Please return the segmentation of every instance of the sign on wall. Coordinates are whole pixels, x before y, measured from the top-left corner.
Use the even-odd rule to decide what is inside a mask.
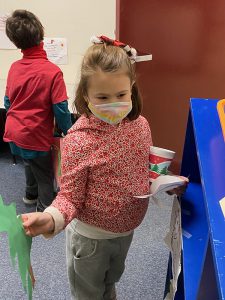
[[[62,64],[68,64],[67,45],[67,40],[64,38],[44,38],[44,48],[47,54],[48,59],[52,62],[59,65]]]
[[[8,14],[0,12],[0,49],[17,49],[15,45],[9,40],[5,32],[5,22],[8,16]]]

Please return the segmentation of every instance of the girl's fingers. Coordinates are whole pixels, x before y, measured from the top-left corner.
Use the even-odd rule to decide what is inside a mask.
[[[43,214],[41,213],[28,213],[30,214],[26,214],[22,215],[23,225],[25,228],[28,227],[32,226],[33,225],[38,225],[40,214]]]
[[[54,221],[52,217],[49,213],[43,213],[38,212],[34,213],[31,213],[23,215],[22,220],[23,218],[23,225],[26,235],[33,237],[37,236],[41,234],[49,233],[54,231]]]
[[[23,225],[25,229],[30,227],[31,225],[32,227],[33,221],[29,219],[27,221],[23,222]]]
[[[37,231],[36,233],[32,228],[29,228],[25,229],[26,236],[27,235],[31,237],[34,237],[38,235]]]
[[[25,231],[26,235],[27,235],[31,237],[32,237],[30,230],[27,230]]]
[[[21,217],[23,222],[24,222],[28,220],[28,216],[26,214],[22,214]]]
[[[185,185],[186,186],[181,186],[183,187],[173,189],[167,192],[167,194],[171,195],[175,194],[179,196],[180,196],[185,193],[187,186]]]
[[[178,176],[185,181],[187,184],[189,181],[189,179],[188,178],[183,176]]]

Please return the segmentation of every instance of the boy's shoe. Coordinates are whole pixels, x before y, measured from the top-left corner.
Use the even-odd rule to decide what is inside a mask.
[[[37,198],[30,198],[29,196],[29,198],[26,196],[23,197],[23,202],[28,205],[33,205],[37,203]]]

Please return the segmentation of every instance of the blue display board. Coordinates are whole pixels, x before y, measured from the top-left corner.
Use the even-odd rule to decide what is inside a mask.
[[[225,144],[217,111],[217,99],[191,99],[190,104],[190,111],[187,129],[182,163],[181,174],[190,178],[190,183],[186,193],[181,201],[182,211],[182,226],[185,233],[183,236],[183,257],[182,274],[183,280],[178,287],[178,292],[175,299],[180,299],[193,300],[197,299],[210,300],[225,299],[225,219],[220,206],[219,202],[225,195]]]

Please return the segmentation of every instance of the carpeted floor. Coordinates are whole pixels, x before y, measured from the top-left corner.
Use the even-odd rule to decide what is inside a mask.
[[[120,281],[117,285],[117,300],[162,300],[163,296],[167,265],[168,255],[168,250],[163,241],[169,225],[171,209],[171,202],[169,196],[164,197],[164,207],[160,208],[150,203],[148,211],[142,224],[136,229],[133,241],[126,262],[126,269]],[[70,300],[70,294],[67,278],[65,260],[65,240],[64,231],[53,239],[47,241],[42,237],[37,237],[33,239],[32,250],[32,263],[36,280],[36,285],[33,294],[33,299],[44,300]],[[34,211],[36,207],[30,208],[26,207],[22,200],[24,192],[24,175],[22,162],[18,159],[16,165],[13,165],[12,158],[6,149],[0,148],[0,194],[3,198],[5,203],[15,202],[18,214],[30,211]],[[0,300],[19,300],[28,299],[22,288],[22,286],[17,267],[16,271],[11,265],[8,246],[7,235],[0,233]]]

